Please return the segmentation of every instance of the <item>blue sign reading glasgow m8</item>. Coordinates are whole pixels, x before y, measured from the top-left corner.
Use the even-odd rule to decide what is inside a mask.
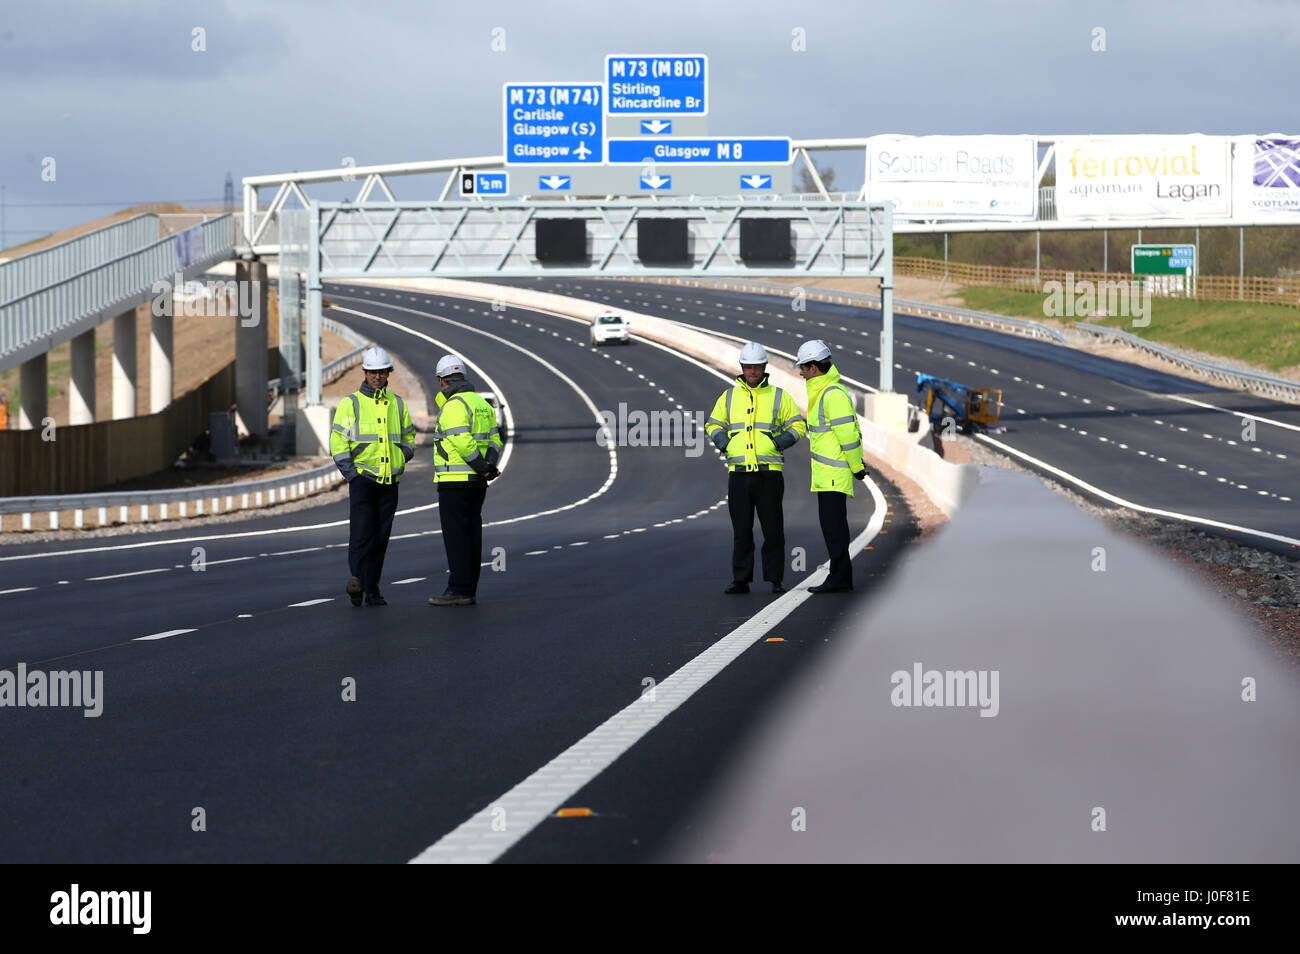
[[[604,123],[603,116],[604,91],[600,83],[508,83],[503,86],[505,164],[598,165],[603,162]]]
[[[608,160],[611,165],[632,165],[653,162],[657,164],[702,164],[783,165],[791,163],[791,140],[787,137],[711,138],[673,138],[657,139],[635,138],[610,138],[607,142]]]
[[[606,55],[607,114],[615,115],[707,115],[707,55],[654,54]]]

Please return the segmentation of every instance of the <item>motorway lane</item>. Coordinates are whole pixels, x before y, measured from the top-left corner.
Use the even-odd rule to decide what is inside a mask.
[[[994,439],[1138,505],[1175,511],[1293,538],[1300,538],[1300,511],[1295,502],[1296,463],[1300,456],[1300,407],[1213,387],[1044,342],[974,328],[896,315],[895,387],[910,391],[919,370],[973,385],[1003,388],[1005,432]],[[878,379],[879,312],[811,301],[802,315],[773,297],[649,284],[555,279],[517,283],[674,319],[708,331],[755,338],[792,353],[806,337],[823,337],[834,350],[842,372],[870,384]],[[1251,536],[1250,543],[1289,554],[1294,550],[1292,543]],[[1249,417],[1256,417],[1253,441],[1246,430]]]
[[[505,546],[506,573],[484,572],[483,603],[471,610],[438,611],[422,603],[433,581],[394,586],[393,580],[434,574],[443,564],[433,510],[399,521],[385,573],[388,609],[355,611],[340,596],[346,561],[341,547],[228,562],[199,575],[188,569],[189,544],[170,531],[166,547],[117,550],[6,563],[6,570],[39,583],[37,591],[1,597],[6,615],[2,666],[60,658],[56,667],[105,670],[105,715],[92,720],[70,710],[0,709],[6,820],[0,854],[6,860],[406,860],[637,696],[644,678],[666,676],[771,597],[725,598],[730,526],[718,502],[726,481],[716,457],[685,458],[681,448],[618,448],[619,476],[601,497],[559,513],[487,528],[484,547]],[[528,356],[462,328],[402,313],[381,301],[359,309],[412,323],[484,364],[515,411],[519,437],[510,466],[491,490],[484,519],[506,521],[594,493],[609,476],[609,454],[595,445],[595,421],[573,390]],[[515,311],[491,317],[485,306],[475,320],[487,330],[494,324],[579,381],[601,408],[628,401],[650,409],[666,381],[675,403],[707,410],[724,383],[676,357],[642,345],[600,353],[564,340],[562,320]],[[341,527],[209,543],[209,561],[340,543],[347,534]],[[805,546],[813,566],[823,553],[807,481],[806,455],[791,468],[787,500],[787,544]],[[397,330],[339,313],[426,376],[437,356]],[[801,605],[783,628],[810,644],[827,617],[859,605],[863,593]],[[338,498],[309,511],[213,529],[225,533],[346,517]],[[734,726],[746,723],[782,678],[778,667],[760,690],[724,704]],[[894,509],[891,545],[905,544],[914,528],[897,490],[881,483]],[[428,502],[426,451],[404,484],[404,507]],[[881,546],[856,561],[861,582],[888,563],[893,550]],[[83,577],[175,565],[187,568],[90,584]],[[132,636],[190,626],[198,631],[152,642],[122,643]],[[190,831],[191,810],[201,805],[209,815],[207,832]],[[855,533],[867,519],[870,502],[859,497],[852,512]],[[341,701],[342,679],[356,679],[358,702]],[[569,858],[561,844],[548,858]]]

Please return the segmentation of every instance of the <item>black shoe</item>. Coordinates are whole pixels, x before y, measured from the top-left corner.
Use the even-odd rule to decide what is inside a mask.
[[[454,593],[448,590],[439,596],[429,597],[428,604],[436,606],[447,606],[474,605],[476,601],[475,597],[471,596]]]
[[[354,606],[361,606],[362,602],[363,590],[361,582],[358,577],[352,576],[348,579],[345,589]]]
[[[750,592],[750,587],[748,583],[742,582],[734,582],[724,590],[724,594],[744,594]]]
[[[835,586],[824,584],[808,588],[810,593],[819,594],[847,592],[852,590],[852,585],[841,585]]]
[[[787,590],[779,580],[771,583],[771,587],[772,593],[776,594],[785,593]]]
[[[372,594],[367,594],[364,599],[365,606],[383,606],[387,605],[387,601],[378,593],[374,593]]]

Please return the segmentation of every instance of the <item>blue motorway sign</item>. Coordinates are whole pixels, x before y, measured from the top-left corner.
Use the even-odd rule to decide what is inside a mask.
[[[657,174],[648,176],[644,175],[640,176],[640,188],[655,191],[671,189],[672,181],[672,177]]]
[[[508,172],[464,172],[461,178],[461,195],[480,195],[503,196],[509,194],[508,179]]]
[[[600,83],[507,83],[503,88],[505,161],[507,165],[543,164],[548,166],[565,165],[600,165],[603,160],[603,114],[604,92]]]
[[[653,55],[621,54],[606,56],[606,112],[610,115],[707,115],[707,55]]]
[[[742,191],[747,190],[772,189],[772,176],[767,174],[740,175],[740,184]]]
[[[649,140],[642,138],[612,138],[607,141],[608,162],[612,165],[640,165],[650,162],[657,164],[724,164],[757,165],[788,164],[792,161],[791,140],[787,137],[751,137],[747,138],[682,138]]]
[[[539,176],[538,182],[539,191],[567,191],[571,190],[571,177],[555,174],[551,174],[546,176]]]

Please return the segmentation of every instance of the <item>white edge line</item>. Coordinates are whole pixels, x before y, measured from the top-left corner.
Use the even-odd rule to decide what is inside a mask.
[[[823,564],[803,581],[653,687],[654,701],[639,698],[412,859],[410,863],[489,863],[501,856],[636,743],[811,596],[807,588],[825,579],[828,564]],[[856,556],[881,531],[887,510],[884,496],[869,476],[866,481],[876,508],[864,531],[851,543],[850,556]],[[495,831],[501,816],[507,820],[506,831]]]
[[[1031,463],[1110,502],[1126,508],[1150,514],[1184,520],[1190,522],[1252,535],[1300,547],[1300,539],[1217,521],[1207,518],[1143,506],[1109,493],[1067,472],[983,434],[976,434],[979,439]]]

